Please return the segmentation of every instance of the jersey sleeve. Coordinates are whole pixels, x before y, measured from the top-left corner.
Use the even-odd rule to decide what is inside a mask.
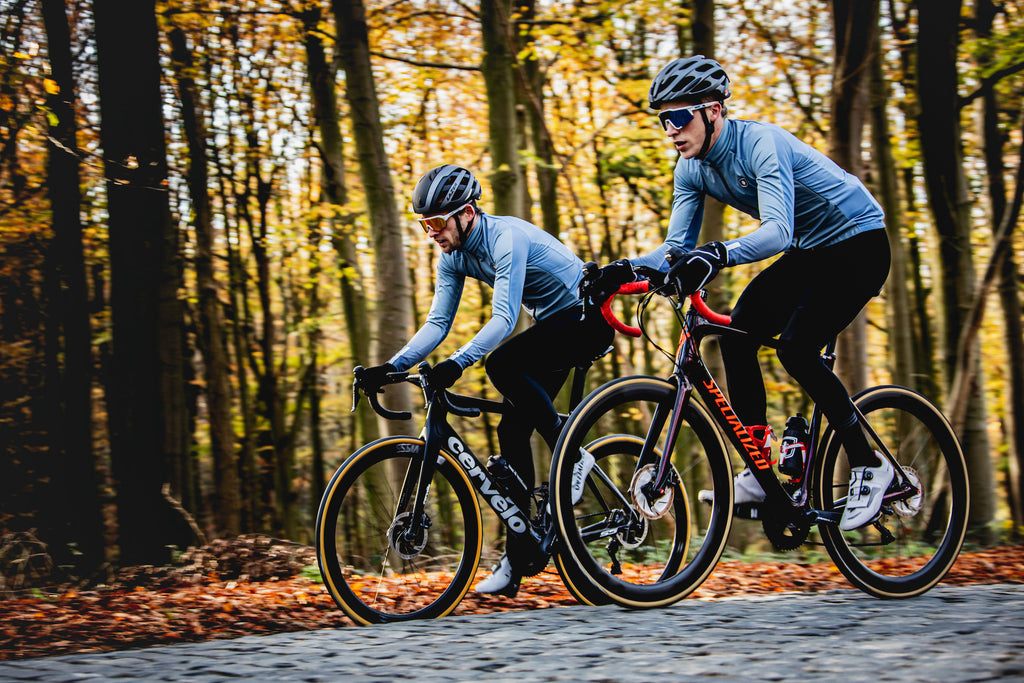
[[[521,310],[530,243],[529,237],[522,230],[506,230],[499,234],[495,241],[493,250],[495,274],[492,301],[492,316],[474,337],[451,356],[463,369],[476,362],[499,345],[514,329]]]
[[[450,259],[443,257],[439,260],[437,271],[437,282],[431,306],[425,322],[408,343],[388,361],[399,371],[404,371],[423,360],[445,339],[453,324],[464,287],[465,275],[457,270]]]
[[[753,147],[751,163],[757,185],[757,200],[761,223],[754,232],[726,243],[729,255],[729,265],[755,262],[772,256],[788,248],[793,241],[795,226],[795,211],[794,166],[793,151],[789,145],[781,144],[774,134],[770,133],[761,137]]]

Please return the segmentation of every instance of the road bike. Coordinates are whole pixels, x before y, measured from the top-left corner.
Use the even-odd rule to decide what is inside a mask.
[[[839,439],[816,406],[811,416],[804,466],[792,477],[777,475],[733,410],[701,357],[701,341],[707,337],[746,334],[730,326],[731,318],[711,311],[701,295],[692,295],[686,308],[670,287],[652,288],[645,282],[636,285],[650,290],[637,306],[640,326],[627,332],[650,339],[643,316],[657,292],[673,303],[682,331],[674,354],[659,348],[674,363],[669,377],[637,376],[616,379],[594,390],[572,412],[554,450],[549,479],[550,493],[565,565],[574,564],[613,602],[633,608],[664,606],[689,595],[711,573],[725,548],[734,517],[761,520],[764,532],[775,548],[788,552],[807,542],[814,527],[835,565],[853,585],[878,598],[902,598],[924,593],[945,576],[961,549],[966,528],[969,497],[966,467],[960,445],[947,420],[931,401],[908,388],[886,385],[866,389],[853,397],[858,419],[877,450],[894,465],[896,474],[884,497],[879,519],[851,533],[838,530],[849,483],[848,463]],[[624,462],[610,454],[589,475],[583,499],[576,505],[569,498],[571,472],[580,446],[605,434],[634,435],[644,443],[638,456]],[[636,543],[650,525],[661,523],[682,508],[689,530],[675,534],[677,566],[654,563]],[[728,443],[767,493],[764,502],[734,505],[733,472]],[[831,369],[835,362],[835,340],[823,350],[822,357]],[[700,489],[714,491],[698,501]]]
[[[481,560],[484,530],[480,501],[484,502],[511,532],[527,538],[523,574],[529,576],[541,572],[552,558],[563,583],[579,602],[598,605],[610,601],[573,563],[565,561],[549,510],[547,482],[528,493],[533,505],[522,506],[525,490],[520,481],[497,476],[475,455],[467,442],[449,423],[449,415],[468,418],[504,411],[504,403],[438,390],[429,384],[429,364],[420,364],[418,374],[402,372],[388,374],[385,384],[405,382],[421,387],[428,410],[419,436],[390,436],[375,441],[354,452],[333,475],[322,498],[316,521],[316,548],[319,567],[327,589],[337,604],[358,625],[446,616],[468,592]],[[680,564],[678,536],[687,534],[686,509],[679,509],[671,524],[650,524],[647,547],[651,555],[671,566]],[[634,436],[610,434],[583,444],[599,465],[609,458],[639,458],[644,441]],[[353,410],[362,390],[375,412],[388,419],[410,419],[411,413],[391,411],[381,405],[377,396],[379,388],[360,384],[361,367],[355,370]],[[583,395],[585,374],[592,363],[575,368],[569,403],[574,407]],[[688,496],[678,491],[677,501],[685,501]],[[668,484],[668,489],[679,490],[680,484]]]

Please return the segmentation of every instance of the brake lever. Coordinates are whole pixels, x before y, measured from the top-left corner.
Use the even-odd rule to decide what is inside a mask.
[[[592,261],[589,261],[583,265],[583,276],[578,286],[578,294],[581,299],[583,299],[586,293],[587,288],[595,280],[599,273],[600,269],[597,263]]]
[[[356,366],[353,370],[354,377],[352,387],[352,407],[350,411],[352,413],[356,412],[357,406],[361,397],[359,389],[359,376],[364,370],[363,366]]]

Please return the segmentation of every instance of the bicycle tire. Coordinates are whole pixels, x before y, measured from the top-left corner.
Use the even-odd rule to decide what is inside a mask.
[[[386,437],[361,448],[344,462],[331,479],[320,503],[316,523],[316,548],[318,563],[325,587],[339,607],[358,625],[441,617],[450,613],[466,594],[476,574],[482,547],[481,510],[473,488],[452,454],[440,452],[423,512],[434,524],[410,544],[401,542],[398,530],[411,519],[412,501],[403,500],[402,489],[416,489],[404,482],[416,482],[423,457],[424,440],[411,437]]]
[[[633,436],[642,443],[647,437],[660,447],[661,430],[650,431],[653,415],[671,413],[676,392],[675,384],[658,378],[640,376],[617,379],[596,389],[571,414],[557,444],[552,463],[550,481],[553,509],[561,536],[563,563],[571,563],[612,602],[630,608],[660,607],[678,601],[698,587],[715,567],[726,545],[732,518],[732,472],[721,434],[702,405],[692,397],[679,421],[679,435],[672,459],[680,485],[673,487],[674,499],[663,506],[663,516],[644,523],[630,488],[636,488],[636,463],[606,471],[596,465],[589,478],[584,497],[575,507],[571,499],[571,478],[579,447],[600,438],[605,433]],[[710,508],[697,503],[694,493],[703,485],[716,491]],[[658,504],[644,503],[650,509]],[[640,477],[651,474],[648,468]]]
[[[866,390],[854,398],[855,403],[898,462],[921,482],[921,498],[883,507],[879,522],[893,537],[889,541],[877,526],[871,525],[849,532],[841,532],[836,524],[819,524],[822,540],[837,567],[852,584],[869,594],[882,598],[904,598],[919,595],[930,589],[946,575],[959,553],[966,532],[969,503],[969,490],[966,465],[959,442],[947,420],[934,404],[912,390],[896,386],[881,386]],[[835,433],[830,428],[823,437],[823,455],[812,476],[814,501],[820,509],[841,513],[849,480],[845,454]]]
[[[592,606],[608,604],[612,601],[606,593],[593,583],[572,559],[563,557],[566,551],[560,551],[553,554],[553,560],[557,571],[568,591],[578,602]],[[631,456],[634,460],[640,457],[644,441],[640,437],[624,434],[611,434],[586,444],[585,448],[595,457],[596,463],[600,466],[616,456]],[[689,510],[685,508],[686,496],[676,496],[676,500],[684,502],[682,509],[678,510],[676,518],[677,528],[681,526],[680,515],[685,522],[685,528],[688,533],[689,519]],[[686,555],[684,546],[682,554]]]

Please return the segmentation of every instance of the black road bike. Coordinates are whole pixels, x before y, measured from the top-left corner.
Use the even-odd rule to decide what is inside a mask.
[[[702,360],[700,342],[710,335],[743,335],[726,317],[712,312],[699,294],[691,297],[689,308],[663,290],[680,320],[683,329],[675,353],[670,377],[636,376],[614,380],[594,390],[572,413],[558,440],[548,481],[564,565],[578,567],[608,600],[636,609],[666,605],[685,597],[702,583],[722,556],[734,516],[761,520],[765,535],[778,550],[792,550],[807,542],[814,527],[834,563],[853,585],[878,598],[902,598],[924,593],[945,576],[960,551],[966,529],[969,498],[967,472],[960,444],[943,414],[922,395],[901,386],[875,386],[853,397],[860,422],[877,450],[894,465],[896,475],[884,498],[881,516],[873,523],[848,533],[838,530],[847,495],[849,471],[843,446],[816,407],[811,417],[806,461],[797,477],[779,477],[751,439]],[[572,470],[579,448],[607,434],[632,435],[643,443],[640,451],[622,459],[610,453],[591,471],[583,499],[575,506],[569,498]],[[734,505],[733,470],[727,444],[732,446],[743,465],[750,467],[767,495],[763,503]],[[669,536],[677,546],[665,554],[673,560],[662,564],[638,543],[650,527],[677,524],[677,531]],[[633,333],[647,335],[643,315],[656,292],[649,292],[638,305],[639,327]],[[830,368],[835,361],[834,340],[822,353]],[[710,501],[696,499],[701,489],[713,491]]]
[[[316,524],[316,548],[319,567],[327,589],[340,608],[358,625],[446,616],[458,605],[472,584],[480,562],[484,535],[481,500],[510,531],[531,539],[525,576],[542,572],[551,557],[570,594],[586,604],[608,603],[609,599],[563,551],[549,512],[547,483],[530,492],[532,511],[515,504],[526,494],[518,480],[499,482],[449,422],[449,415],[472,418],[484,412],[502,413],[503,403],[434,389],[428,381],[428,364],[420,364],[418,375],[404,372],[388,374],[386,384],[407,382],[421,387],[428,408],[420,436],[388,436],[362,447],[345,461],[330,480],[320,504]],[[645,527],[645,539],[627,532],[630,542],[671,566],[678,566],[688,527],[685,508],[680,506],[669,525],[655,522]],[[581,444],[596,458],[597,467],[609,468],[611,458],[637,461],[643,448],[643,439],[628,434],[608,434]],[[389,419],[409,419],[411,414],[382,408],[377,395],[380,387],[363,386],[357,367],[353,410],[362,390],[377,414]],[[586,366],[575,368],[570,401],[574,407],[583,395]],[[678,484],[669,484],[681,504],[688,498]]]

